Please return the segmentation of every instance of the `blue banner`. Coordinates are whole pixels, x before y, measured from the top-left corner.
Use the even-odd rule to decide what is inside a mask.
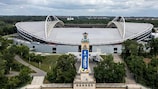
[[[88,57],[89,55],[88,50],[82,50],[82,68],[83,70],[88,69]]]

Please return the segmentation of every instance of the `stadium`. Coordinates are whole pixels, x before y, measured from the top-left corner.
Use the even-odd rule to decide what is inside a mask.
[[[90,43],[90,47],[89,51],[92,52],[112,53],[121,53],[122,49],[122,45],[121,45],[125,40],[130,39],[137,40],[138,42],[143,40],[149,37],[151,33],[153,26],[152,24],[148,23],[141,23],[125,22],[125,21],[124,17],[117,17],[108,23],[106,27],[99,28],[99,27],[84,28],[76,27],[68,27],[64,26],[64,23],[56,17],[54,16],[47,16],[45,20],[45,21],[24,22],[20,22],[16,23],[16,26],[19,37],[14,39],[15,44],[19,45],[22,44],[27,46],[31,49],[38,52],[58,53],[77,52],[81,52],[81,41],[83,37],[82,35],[84,32],[88,33],[89,43]]]

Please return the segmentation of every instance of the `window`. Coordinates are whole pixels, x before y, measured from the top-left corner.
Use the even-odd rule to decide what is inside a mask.
[[[52,50],[56,50],[56,48],[52,48]]]
[[[53,53],[56,53],[54,50]]]
[[[78,48],[78,52],[81,52],[81,45],[79,45]]]
[[[52,48],[52,53],[56,53],[56,48]]]
[[[90,45],[89,52],[92,52],[92,45]]]
[[[117,53],[117,48],[114,48],[114,53]]]

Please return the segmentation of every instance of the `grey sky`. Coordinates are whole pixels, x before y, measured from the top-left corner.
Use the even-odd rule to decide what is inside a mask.
[[[74,15],[78,16],[83,15],[81,16],[86,15],[105,16],[151,16],[158,17],[158,0],[0,0],[0,15]]]

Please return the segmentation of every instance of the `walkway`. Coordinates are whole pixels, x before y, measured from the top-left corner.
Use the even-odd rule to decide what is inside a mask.
[[[32,79],[31,85],[27,85],[21,88],[22,89],[28,89],[26,88],[30,89],[28,88],[33,89],[40,89],[40,86],[43,84],[44,78],[45,77],[47,73],[44,71],[36,67],[35,67],[24,61],[17,55],[16,55],[14,59],[24,65],[29,67],[31,69],[37,73],[31,73],[32,77],[33,75],[33,81]]]
[[[35,67],[24,61],[17,55],[15,56],[15,60],[26,66],[27,66],[31,69],[37,73],[32,73],[33,76],[45,76],[46,74],[46,72],[36,67]]]
[[[125,63],[126,77],[125,76],[126,84],[136,84],[136,83],[133,77],[132,73],[130,73],[130,71],[127,66],[123,59],[121,58],[119,54],[113,54],[114,60],[115,63],[122,62],[120,63]]]
[[[8,77],[18,76],[19,74],[19,72],[15,71],[10,71],[9,74],[4,75]]]
[[[120,56],[118,55],[120,54],[113,54],[113,59],[115,63],[119,63],[119,62],[123,63],[124,62]]]
[[[44,76],[34,76],[33,81],[32,79],[31,85],[40,85],[38,84],[42,85],[43,84]]]

